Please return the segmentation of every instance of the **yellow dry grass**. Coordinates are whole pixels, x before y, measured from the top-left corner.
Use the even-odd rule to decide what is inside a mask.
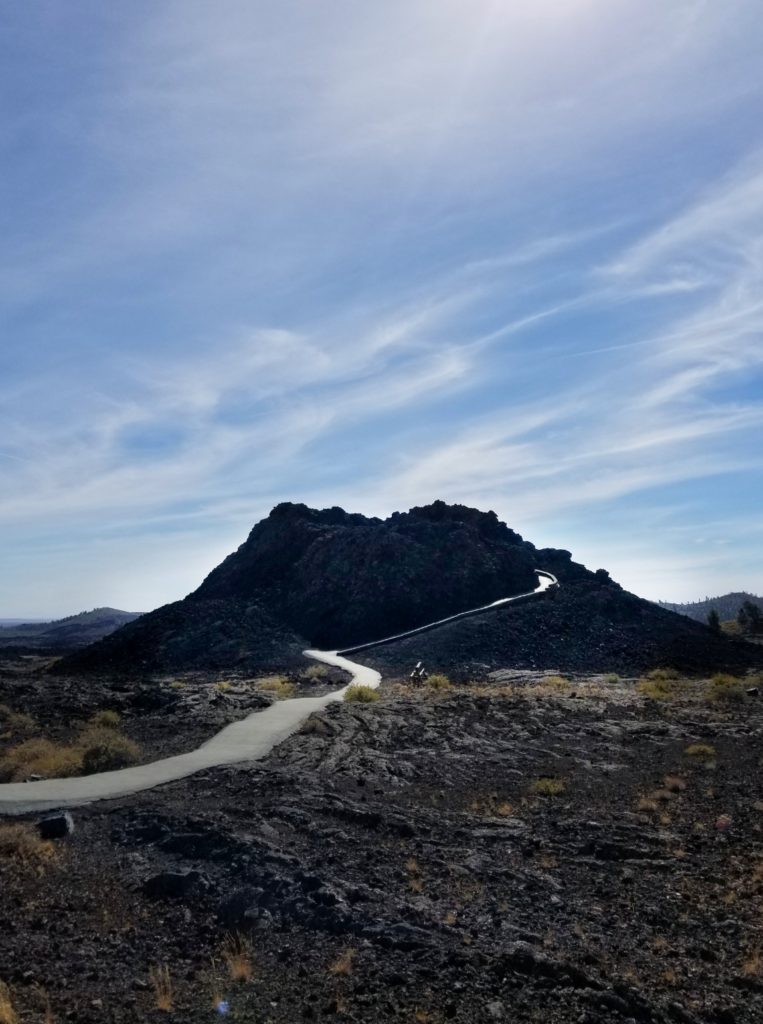
[[[18,1024],[18,1017],[14,1009],[9,988],[5,982],[0,981],[0,1024]]]
[[[252,954],[252,946],[248,939],[242,935],[235,933],[226,937],[223,948],[223,958],[227,966],[231,980],[242,983],[250,981],[253,975]]]
[[[335,976],[348,976],[352,973],[353,963],[358,951],[350,947],[345,950],[338,958],[329,965],[328,972]]]
[[[149,977],[154,994],[155,1005],[157,1009],[166,1012],[172,1011],[174,1006],[174,994],[171,976],[167,965],[158,966],[150,968]]]

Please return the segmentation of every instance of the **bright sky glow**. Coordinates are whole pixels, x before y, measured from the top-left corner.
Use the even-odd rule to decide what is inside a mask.
[[[281,499],[383,515],[437,498],[490,508],[536,544],[560,546],[644,596],[684,601],[727,590],[763,591],[763,137],[763,20],[757,0],[533,0],[385,0],[381,3],[232,0],[137,0],[128,4],[45,0],[4,6],[0,44],[2,191],[0,246],[0,476],[1,616],[56,616],[103,604],[143,611],[186,594]]]

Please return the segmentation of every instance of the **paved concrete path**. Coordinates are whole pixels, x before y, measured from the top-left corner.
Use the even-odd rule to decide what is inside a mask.
[[[118,798],[180,779],[207,768],[262,759],[279,743],[294,733],[311,714],[332,702],[343,700],[346,687],[316,698],[297,698],[276,702],[264,710],[254,712],[242,720],[230,724],[196,750],[143,765],[81,777],[0,785],[0,815],[15,815],[76,806],[100,800]],[[343,655],[389,643],[394,637],[338,652],[306,650],[304,656],[349,672],[351,682],[377,688],[381,680],[380,673],[351,661]],[[551,574],[539,573],[539,585],[535,591],[498,601],[488,606],[441,620],[401,635],[411,636],[447,622],[533,597],[558,584]]]

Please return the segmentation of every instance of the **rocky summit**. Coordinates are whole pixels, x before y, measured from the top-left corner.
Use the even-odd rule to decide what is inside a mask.
[[[535,587],[538,568],[554,573],[562,584],[556,603],[497,610],[477,619],[461,621],[433,634],[384,647],[377,655],[387,665],[402,666],[419,656],[446,657],[450,670],[505,666],[591,670],[641,670],[665,663],[689,671],[744,667],[754,662],[758,652],[712,633],[709,629],[626,592],[603,570],[590,571],[564,550],[535,547],[489,512],[438,501],[382,520],[336,509],[314,510],[302,504],[282,503],[253,528],[244,545],[225,559],[190,596],[146,615],[56,666],[58,671],[141,672],[240,668],[248,671],[290,668],[301,662],[304,647],[344,648],[383,638]]]

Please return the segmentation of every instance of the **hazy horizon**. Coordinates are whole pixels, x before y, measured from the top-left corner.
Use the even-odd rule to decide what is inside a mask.
[[[52,619],[99,606],[148,610],[186,595],[283,499],[382,516],[439,498],[492,510],[536,546],[560,547],[644,597],[675,602],[763,587],[763,446],[763,170],[760,7],[750,0],[711,5],[695,0],[540,0],[529,6],[487,0],[392,0],[382,5],[178,1],[110,5],[51,1],[7,8],[2,39],[4,216],[0,245],[0,295],[5,325],[0,361],[0,520],[3,574],[0,614]]]

